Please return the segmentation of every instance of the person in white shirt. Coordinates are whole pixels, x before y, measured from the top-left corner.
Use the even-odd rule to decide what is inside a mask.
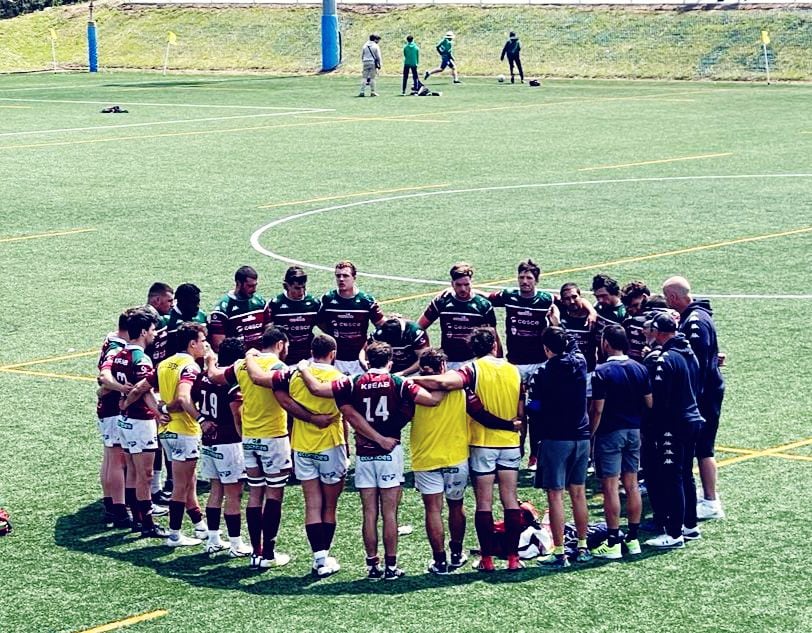
[[[370,89],[370,96],[374,97],[378,96],[376,89],[376,79],[382,65],[381,52],[378,43],[381,38],[379,35],[372,33],[362,49],[361,59],[363,67],[361,89],[359,96],[364,98],[367,85]]]

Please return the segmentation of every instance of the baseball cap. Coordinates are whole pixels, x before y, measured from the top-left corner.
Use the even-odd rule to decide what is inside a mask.
[[[657,331],[665,333],[676,332],[678,328],[677,320],[671,315],[665,312],[660,313],[655,315],[651,322],[650,326],[653,331]]]
[[[448,31],[445,36],[446,38],[451,39],[454,37],[454,33],[452,31]]]

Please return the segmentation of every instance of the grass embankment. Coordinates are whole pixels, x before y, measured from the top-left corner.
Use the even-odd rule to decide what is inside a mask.
[[[421,67],[435,64],[434,44],[450,28],[457,34],[456,52],[464,75],[503,73],[498,57],[508,30],[517,30],[523,42],[525,70],[532,75],[571,77],[622,77],[688,79],[761,79],[765,72],[759,32],[768,29],[772,39],[768,52],[775,79],[800,80],[812,78],[812,12],[801,10],[742,10],[677,12],[608,8],[472,7],[343,7],[341,18],[346,73],[358,71],[358,52],[371,31],[383,35],[384,72],[400,72],[402,39],[411,32],[422,46]],[[170,68],[180,70],[260,70],[281,73],[317,72],[320,64],[320,7],[234,7],[230,8],[134,7],[112,1],[97,7],[100,64],[104,68],[161,68],[168,30],[178,34],[178,44],[171,49]],[[51,67],[50,27],[58,30],[57,57],[62,68],[86,67],[86,4],[52,9],[0,22],[0,72],[37,70]]]

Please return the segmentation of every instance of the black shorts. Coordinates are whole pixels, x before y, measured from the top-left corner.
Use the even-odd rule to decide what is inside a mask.
[[[701,427],[697,438],[695,455],[699,459],[713,457],[715,442],[719,426],[723,396],[725,392],[721,392],[710,398],[700,397],[698,401],[699,411],[705,421]]]

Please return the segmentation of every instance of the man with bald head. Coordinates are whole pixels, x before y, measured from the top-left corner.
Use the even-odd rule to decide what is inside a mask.
[[[669,307],[680,312],[680,331],[685,335],[700,365],[698,402],[699,410],[705,421],[697,439],[696,452],[703,489],[703,499],[698,502],[697,515],[699,519],[724,518],[724,512],[716,492],[717,467],[714,456],[714,445],[719,423],[725,386],[719,366],[719,352],[716,328],[709,302],[705,300],[694,300],[688,280],[679,276],[672,276],[663,283],[663,292]]]

